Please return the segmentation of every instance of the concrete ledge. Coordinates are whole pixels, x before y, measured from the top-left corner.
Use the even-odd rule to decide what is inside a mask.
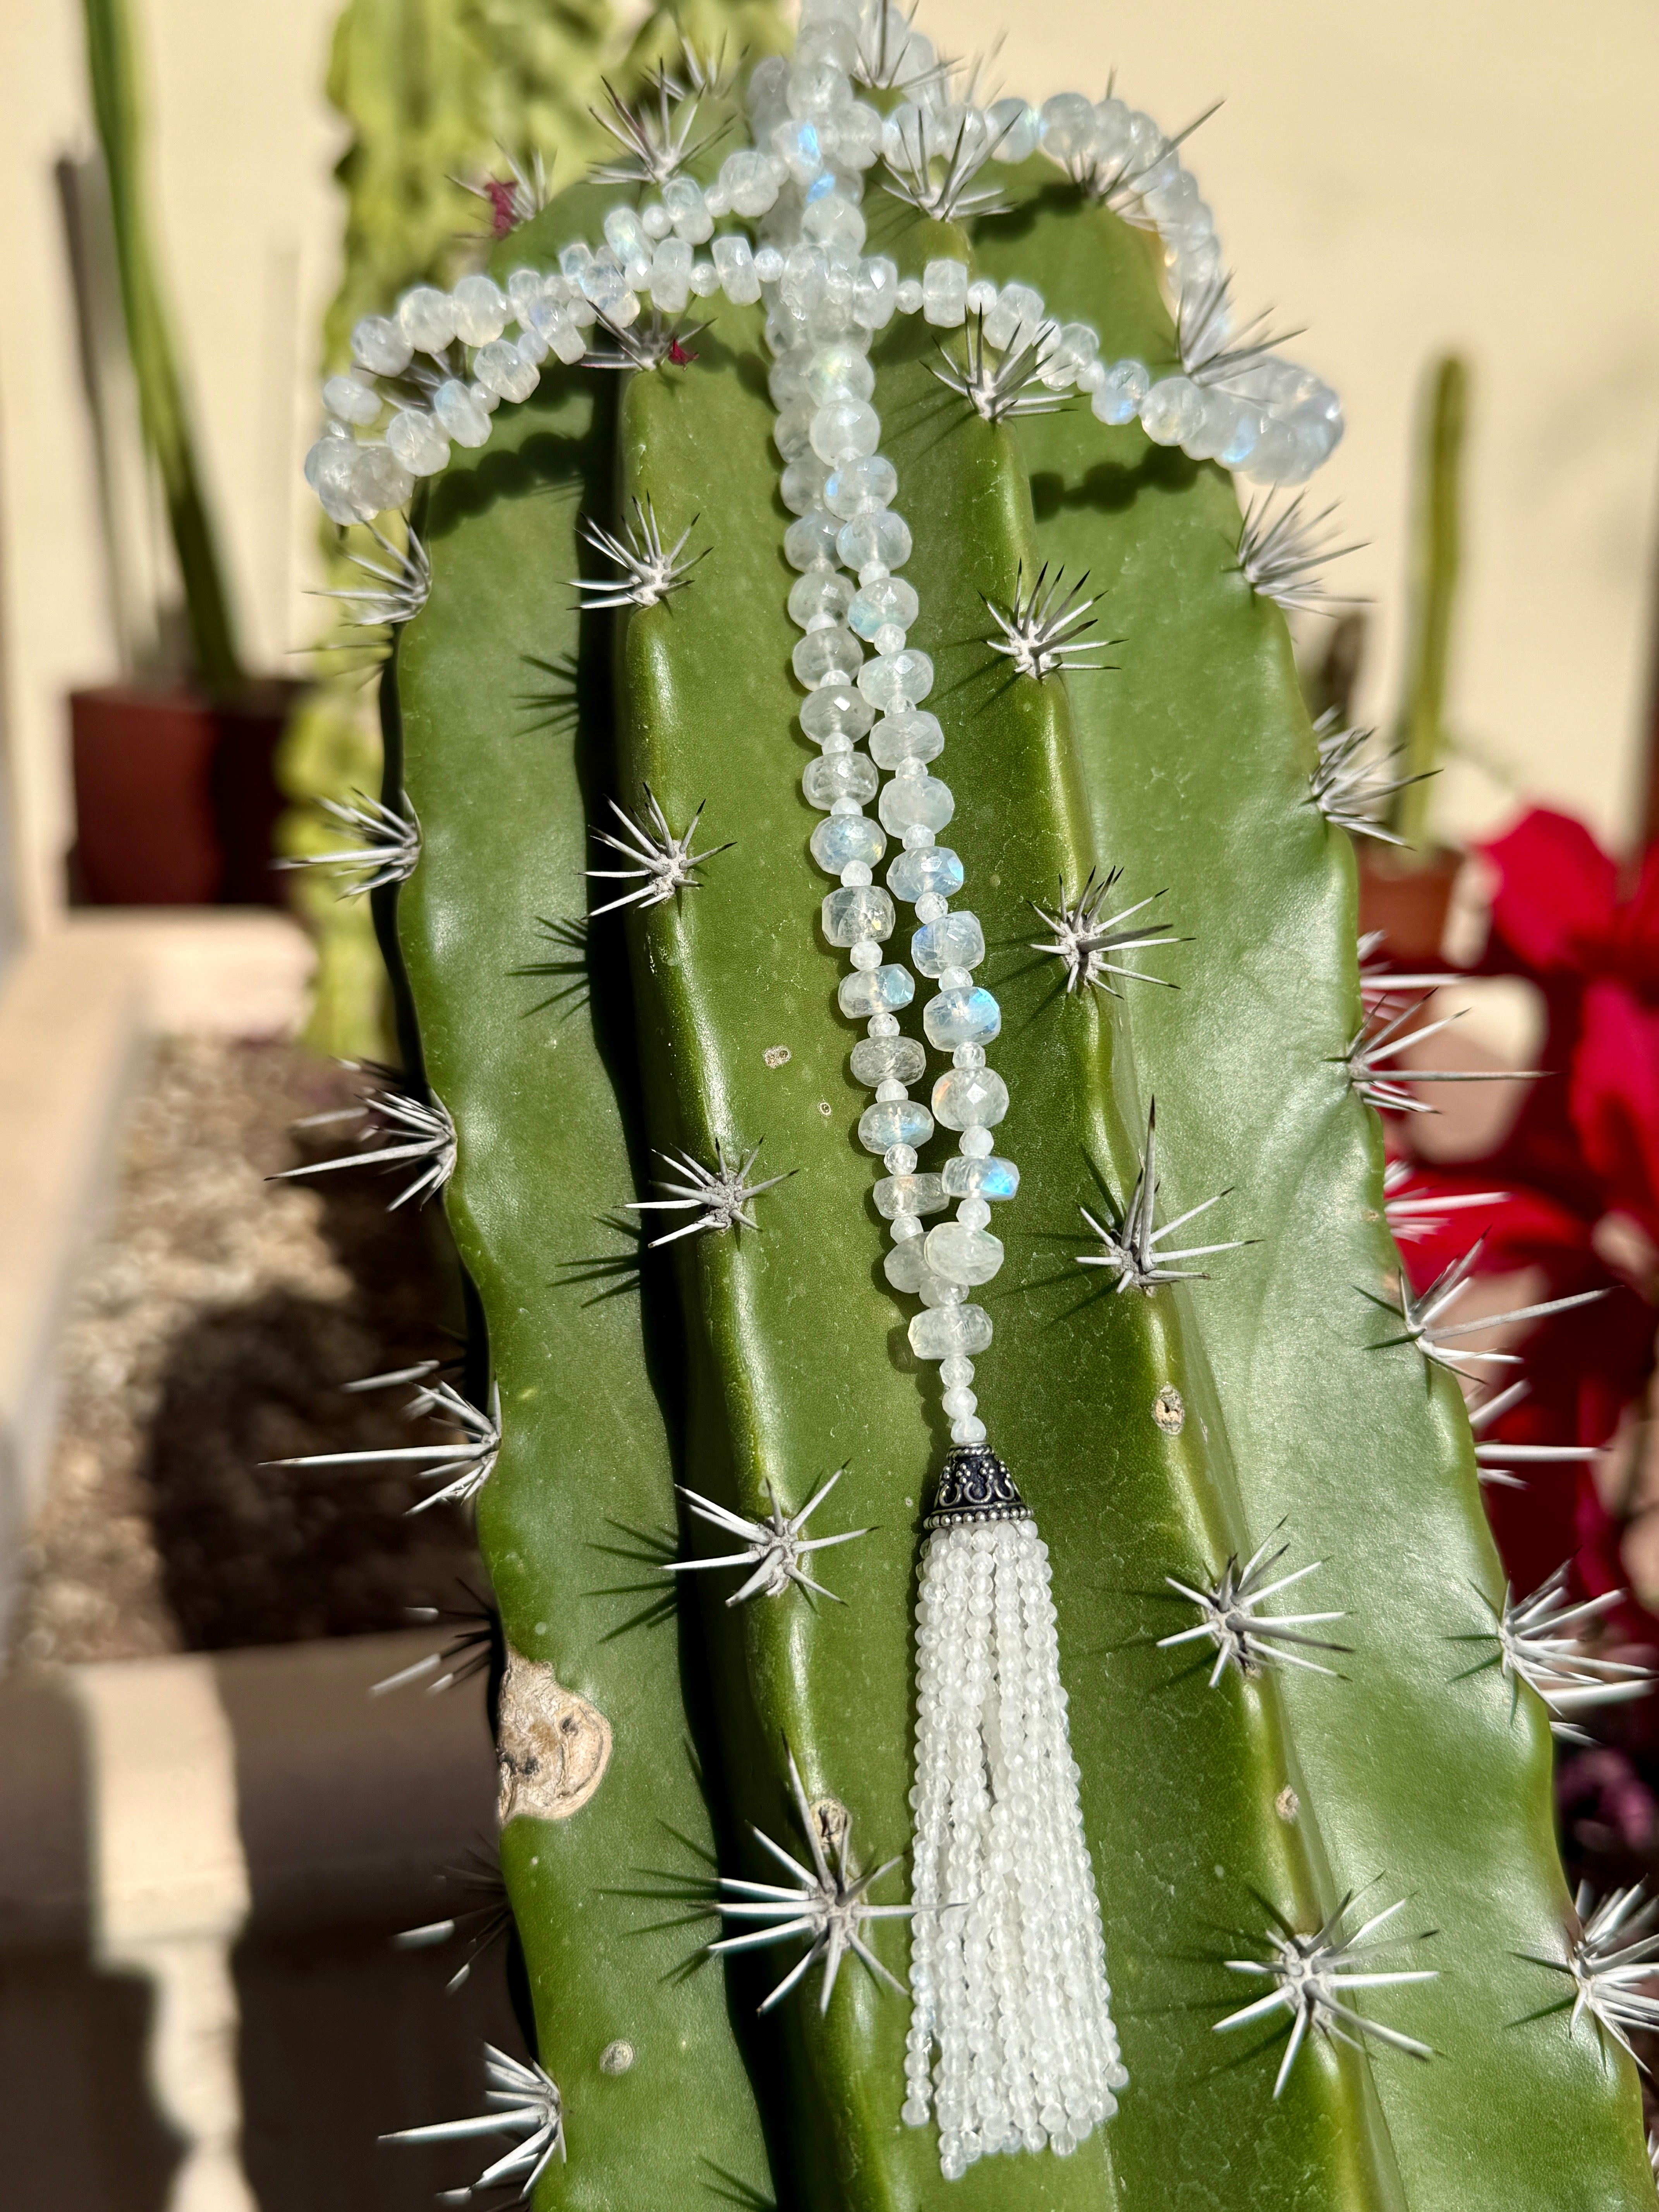
[[[145,1039],[145,970],[138,951],[112,936],[84,938],[66,930],[36,944],[14,964],[0,1000],[0,1186],[7,1192],[7,1218],[0,1251],[0,1627],[9,1607],[12,1576],[7,1571],[21,1533],[39,1502],[56,1416],[56,1346],[69,1290],[112,1185],[120,1117],[141,1062]]]
[[[63,935],[85,946],[136,959],[143,970],[145,1024],[155,1034],[191,1033],[252,1037],[292,1036],[302,1024],[315,955],[310,941],[293,919],[271,908],[84,909],[69,916]]]
[[[204,1848],[190,1791],[165,1783],[204,1709],[221,1717],[210,1758],[225,1817],[217,1856],[235,1859],[240,1925],[276,1936],[343,1925],[389,1929],[456,1911],[441,1874],[495,1837],[496,1777],[479,1681],[434,1695],[416,1685],[376,1698],[370,1687],[428,1653],[441,1630],[102,1664],[14,1677],[0,1692],[0,1954],[85,1943],[100,1926],[132,1917],[131,1869],[176,1869],[178,1897],[153,1880],[139,1905],[164,1932],[189,1932],[199,1904],[189,1879]],[[112,1730],[97,1723],[112,1698],[143,1726]],[[134,1788],[134,1765],[160,1776],[166,1786]],[[113,1848],[112,1823],[128,1831]]]

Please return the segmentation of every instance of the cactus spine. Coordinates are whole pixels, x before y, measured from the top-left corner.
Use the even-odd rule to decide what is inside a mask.
[[[431,595],[399,640],[386,804],[419,821],[419,866],[390,893],[422,1070],[459,1139],[447,1206],[482,1313],[471,1395],[500,1389],[502,1446],[478,1514],[512,1654],[502,1702],[504,1859],[567,2156],[543,2166],[542,2204],[688,2203],[761,2185],[802,2206],[1546,2206],[1580,2184],[1608,2205],[1650,2201],[1632,2073],[1559,2003],[1568,1912],[1549,1832],[1543,1708],[1466,1656],[1498,1589],[1457,1394],[1376,1316],[1388,1267],[1376,1121],[1346,1074],[1357,1001],[1352,856],[1309,798],[1316,753],[1273,596],[1310,588],[1294,528],[1244,544],[1222,457],[1297,482],[1338,420],[1316,382],[1226,335],[1226,301],[1172,149],[1113,101],[1026,110],[954,108],[899,18],[814,9],[795,67],[754,73],[748,112],[776,161],[687,157],[724,212],[774,204],[770,258],[722,242],[702,276],[690,252],[714,228],[703,192],[573,187],[498,259],[528,344],[500,350],[509,302],[476,291],[368,332],[392,380],[415,339],[450,377],[428,410],[407,386],[386,447],[319,448],[319,485],[365,507],[468,444],[423,497]],[[1045,2109],[1017,2155],[991,2162],[941,2056],[937,2124],[907,2125],[904,1914],[912,1784],[917,1540],[946,1431],[970,1449],[978,1416],[939,1407],[886,1281],[835,985],[791,731],[802,708],[769,396],[845,340],[864,353],[914,550],[906,563],[959,809],[950,832],[983,925],[1020,1188],[980,1374],[981,1410],[1050,1547],[1061,1674],[1128,2084],[1103,2127]],[[1126,908],[1169,886],[1165,981],[1104,991],[1094,884],[1121,866]],[[842,1469],[811,1533],[857,1537],[810,1558],[834,1604],[782,1573],[730,1603],[772,1539]],[[698,1964],[718,1904],[802,1897],[788,1939]],[[842,492],[799,446],[781,483],[809,538]],[[861,656],[835,619],[805,633],[830,690]],[[899,58],[918,96],[890,118],[844,100],[849,61],[886,108]],[[1086,570],[1117,643],[1088,668],[1076,582]],[[643,316],[721,288],[719,319],[693,338]],[[975,2021],[968,2039],[975,2112],[1020,2073],[977,2078],[1002,2027]],[[1182,289],[1176,331],[1128,208],[1157,232]],[[1011,215],[988,207],[969,131],[1005,155]],[[1056,886],[1061,955],[1033,951],[1031,907]],[[828,554],[797,562],[830,610],[848,599]],[[881,145],[895,191],[838,198]],[[893,683],[905,640],[878,633],[866,688]],[[659,1580],[659,1568],[732,1552],[743,1565]]]

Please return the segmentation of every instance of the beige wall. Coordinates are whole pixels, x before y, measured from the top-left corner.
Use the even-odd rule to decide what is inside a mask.
[[[337,215],[331,169],[343,140],[320,93],[336,0],[136,0],[151,116],[151,173],[164,267],[197,398],[207,476],[222,526],[247,659],[263,668],[294,667],[289,649],[314,635],[318,617],[301,588],[311,578],[315,515],[296,471],[314,424],[314,336],[335,276]],[[52,167],[58,155],[91,148],[78,0],[0,0],[0,501],[4,601],[0,641],[27,908],[38,921],[59,898],[70,815],[63,697],[68,687],[113,673],[114,647],[100,557],[94,481]]]
[[[1012,19],[1002,77],[1035,97],[1071,85],[1098,94],[1115,63],[1120,91],[1175,129],[1220,94],[1227,100],[1188,149],[1216,214],[1244,302],[1310,327],[1297,348],[1343,391],[1351,430],[1321,480],[1369,549],[1346,563],[1351,587],[1376,598],[1379,634],[1367,706],[1383,712],[1397,645],[1408,422],[1425,356],[1448,343],[1468,349],[1477,376],[1468,590],[1455,703],[1460,728],[1527,788],[1583,811],[1606,836],[1626,834],[1638,783],[1659,453],[1659,143],[1650,93],[1659,76],[1659,15],[1643,0],[1407,0],[1385,9],[1347,0],[1184,0],[1161,10],[1079,6],[1072,0],[924,0],[923,18],[950,51],[969,53]],[[275,666],[316,621],[299,592],[311,558],[312,518],[296,471],[310,427],[312,336],[332,279],[336,130],[319,92],[335,0],[142,0],[162,237],[252,655]],[[49,166],[58,151],[88,142],[75,0],[0,0],[0,488],[7,703],[34,911],[55,895],[68,822],[61,694],[111,667],[88,454]],[[1506,805],[1501,782],[1466,769],[1446,778],[1442,817],[1451,829],[1479,827]]]
[[[993,0],[923,1],[923,20],[947,52],[971,52],[1014,20],[1002,74],[1032,97],[1073,87],[1098,96],[1114,64],[1120,94],[1175,131],[1222,94],[1226,104],[1184,149],[1217,218],[1242,303],[1308,330],[1294,348],[1339,387],[1347,411],[1347,439],[1314,484],[1368,550],[1342,563],[1346,588],[1371,595],[1380,635],[1364,706],[1376,718],[1393,698],[1406,514],[1404,463],[1422,362],[1437,348],[1466,349],[1477,379],[1469,487],[1468,568],[1453,709],[1459,731],[1529,791],[1585,815],[1606,838],[1627,837],[1636,816],[1653,617],[1659,459],[1659,139],[1651,105],[1659,75],[1659,13],[1645,0],[1181,0],[1160,9]],[[1440,819],[1466,833],[1488,823],[1511,803],[1495,778],[1462,768],[1444,778]]]

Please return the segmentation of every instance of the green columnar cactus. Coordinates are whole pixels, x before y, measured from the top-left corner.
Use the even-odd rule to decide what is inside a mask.
[[[1298,509],[1240,512],[1227,471],[1294,487],[1340,431],[1334,395],[1231,323],[1210,218],[1169,141],[1115,99],[976,106],[896,13],[811,0],[793,62],[756,68],[743,94],[757,152],[731,148],[736,96],[720,84],[640,112],[623,175],[570,188],[453,298],[421,291],[360,333],[361,379],[397,409],[380,443],[325,436],[312,474],[335,501],[414,506],[420,559],[392,665],[379,893],[412,1026],[385,1152],[445,1196],[481,1316],[448,1493],[475,1497],[509,1656],[500,1703],[504,1871],[531,1972],[540,2071],[491,2060],[506,2179],[550,2207],[768,2201],[814,2207],[1512,2207],[1652,2201],[1626,2032],[1645,2017],[1619,1942],[1572,1922],[1549,1830],[1548,1719],[1632,1686],[1566,1632],[1542,1641],[1509,1606],[1480,1512],[1451,1319],[1398,1291],[1359,1030],[1352,851],[1322,810],[1281,610],[1317,596]]]

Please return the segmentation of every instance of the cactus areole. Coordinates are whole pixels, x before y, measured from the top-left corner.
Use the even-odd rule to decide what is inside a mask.
[[[567,2207],[1316,2208],[1446,2212],[1653,2203],[1635,2072],[1604,1996],[1632,1957],[1583,1941],[1550,1831],[1550,1667],[1571,1676],[1575,1711],[1633,1688],[1576,1644],[1520,1669],[1457,1376],[1399,1304],[1378,1115],[1350,1060],[1364,1022],[1347,795],[1332,819],[1282,611],[1320,606],[1323,524],[1299,490],[1341,434],[1335,394],[1234,315],[1211,215],[1173,140],[1115,97],[989,104],[883,0],[806,0],[795,53],[733,75],[691,52],[611,121],[617,158],[510,228],[483,271],[362,322],[307,472],[331,516],[380,531],[386,787],[350,817],[344,889],[368,889],[403,999],[404,1070],[374,1097],[404,1197],[441,1190],[479,1322],[453,1398],[463,1440],[431,1472],[477,1520],[501,1615],[501,1862],[535,2015],[527,2062],[490,2052],[484,2109],[418,2139],[504,2137],[462,2177]]]

